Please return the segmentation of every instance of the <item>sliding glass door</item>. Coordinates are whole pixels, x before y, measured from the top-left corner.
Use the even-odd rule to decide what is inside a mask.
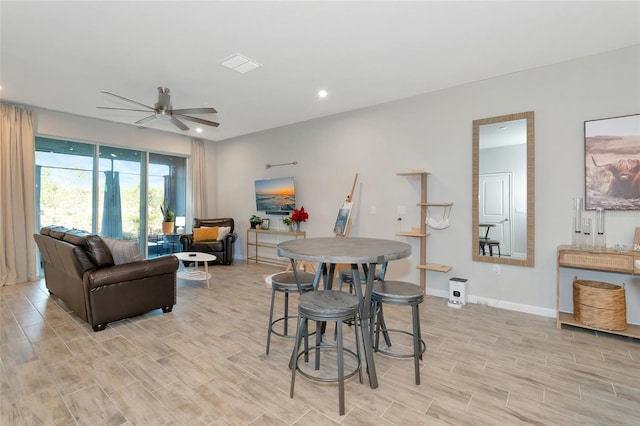
[[[186,179],[186,159],[181,157],[150,153],[148,171],[148,253],[150,257],[173,253],[181,251],[179,236],[175,232],[175,228],[168,234],[163,234],[162,225],[163,218],[160,206],[168,206],[176,215],[176,227],[180,220],[184,224],[186,205],[185,197]]]
[[[141,200],[145,181],[143,171],[143,166],[146,162],[146,154],[142,152],[119,148],[100,146],[99,151],[98,196],[98,219],[97,226],[99,235],[109,237],[142,241],[141,223]]]
[[[63,225],[67,227],[92,231],[94,219],[93,197],[95,145],[37,137],[36,142],[36,217],[37,229],[49,225]]]
[[[52,224],[95,232],[102,236],[134,240],[138,240],[143,255],[155,256],[179,251],[176,236],[161,236],[162,217],[159,206],[167,203],[177,215],[184,218],[186,210],[186,159],[182,157],[121,148],[40,137],[36,137],[36,212],[38,228]],[[172,241],[173,245],[167,246],[164,241]]]

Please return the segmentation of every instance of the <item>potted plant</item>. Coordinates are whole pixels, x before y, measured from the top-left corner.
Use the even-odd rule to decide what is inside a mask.
[[[289,231],[293,231],[292,224],[293,222],[290,217],[285,217],[281,219],[283,223],[283,224],[287,226]]]
[[[256,215],[252,215],[250,218],[250,225],[252,229],[255,229],[257,225],[261,224],[263,220],[262,219],[262,218]]]
[[[174,229],[174,224],[176,215],[173,211],[166,202],[165,205],[160,207],[163,217],[162,230],[163,234],[172,234]]]

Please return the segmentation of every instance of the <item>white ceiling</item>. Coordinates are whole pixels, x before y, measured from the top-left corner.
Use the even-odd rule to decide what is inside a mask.
[[[213,106],[219,114],[198,116],[222,123],[217,129],[205,126],[202,134],[195,133],[195,123],[185,122],[192,130],[184,132],[162,119],[148,123],[148,127],[215,140],[220,140],[542,66],[640,44],[640,1],[494,2],[378,1],[374,2],[292,1],[103,2],[83,1],[0,1],[0,96],[3,100],[123,123],[134,123],[148,113],[102,111],[95,106],[136,107],[130,104],[116,102],[99,91],[108,91],[152,106],[157,100],[157,86],[170,87],[174,109]],[[237,51],[263,66],[244,75],[220,66],[219,62]],[[330,94],[322,101],[315,94],[324,87]]]

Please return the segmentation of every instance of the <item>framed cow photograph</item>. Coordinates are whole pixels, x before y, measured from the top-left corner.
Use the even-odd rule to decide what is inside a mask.
[[[591,210],[602,207],[608,210],[640,210],[640,114],[587,121],[584,122],[585,142],[585,209]]]

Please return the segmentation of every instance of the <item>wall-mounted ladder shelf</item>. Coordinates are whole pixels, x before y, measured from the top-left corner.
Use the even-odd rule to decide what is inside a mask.
[[[426,224],[427,212],[428,207],[449,207],[453,203],[436,203],[427,201],[427,176],[431,173],[424,171],[413,171],[409,172],[405,172],[395,173],[399,176],[416,177],[420,179],[421,187],[421,200],[416,204],[420,209],[420,224],[419,231],[405,232],[399,232],[395,234],[398,236],[420,238],[420,260],[417,267],[420,271],[420,285],[424,291],[426,287],[426,271],[447,272],[451,270],[452,266],[440,264],[427,263],[427,238],[429,235]]]

